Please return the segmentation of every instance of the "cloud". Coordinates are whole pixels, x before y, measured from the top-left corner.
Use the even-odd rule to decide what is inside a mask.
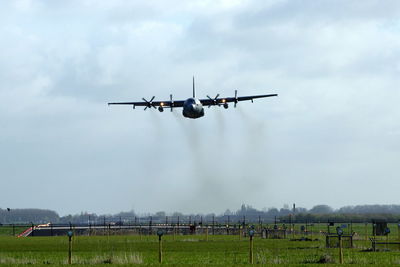
[[[5,163],[2,172],[11,181],[9,187],[19,190],[2,190],[2,201],[9,206],[53,208],[62,214],[82,210],[110,213],[134,208],[143,212],[160,210],[194,212],[222,212],[227,208],[234,209],[244,202],[260,208],[295,202],[302,206],[315,206],[315,200],[335,207],[352,204],[396,202],[394,190],[384,194],[376,194],[376,178],[396,185],[395,174],[399,148],[396,139],[400,114],[397,108],[400,96],[396,89],[399,82],[399,4],[395,0],[382,5],[377,1],[320,1],[192,1],[183,3],[176,1],[122,1],[103,2],[86,0],[82,2],[22,1],[1,4],[0,11],[3,21],[0,27],[0,126],[1,161]],[[206,108],[206,117],[194,121],[183,119],[178,109],[173,113],[143,112],[126,107],[106,107],[108,101],[138,100],[156,95],[156,99],[168,99],[171,92],[176,100],[191,96],[191,76],[196,75],[197,95],[202,98],[207,94],[231,96],[237,88],[241,95],[279,92],[279,97],[241,104],[237,109]],[[324,188],[331,183],[340,183],[349,188],[364,186],[363,192],[357,194],[352,191],[327,193]],[[32,200],[32,192],[41,192]]]

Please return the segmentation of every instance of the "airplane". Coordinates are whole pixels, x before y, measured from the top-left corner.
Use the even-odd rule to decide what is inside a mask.
[[[235,109],[238,102],[251,100],[253,104],[253,99],[269,97],[278,96],[277,94],[257,95],[237,97],[237,90],[235,90],[235,97],[223,97],[219,98],[220,94],[217,94],[215,98],[211,98],[211,97],[207,95],[207,99],[200,99],[196,98],[195,93],[195,87],[194,76],[193,79],[193,97],[189,98],[185,100],[174,100],[171,93],[169,101],[154,101],[155,97],[154,95],[149,101],[142,97],[143,102],[112,102],[107,105],[132,105],[134,110],[136,106],[145,106],[144,110],[150,108],[158,109],[161,113],[168,107],[172,113],[174,108],[183,108],[182,115],[187,118],[194,119],[200,118],[205,115],[204,106],[223,106],[226,110],[229,106],[228,103],[233,102]]]

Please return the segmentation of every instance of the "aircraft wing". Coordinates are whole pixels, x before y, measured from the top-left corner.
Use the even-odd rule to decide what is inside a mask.
[[[147,100],[143,98],[143,101],[139,102],[112,102],[107,104],[110,105],[132,105],[134,109],[137,106],[142,106],[146,108],[150,108],[152,107],[156,108],[162,106],[160,107],[166,108],[183,107],[184,100],[183,102],[183,100],[171,101],[172,100],[164,101],[152,101],[154,100],[154,96],[150,101],[147,101]]]
[[[218,105],[222,105],[226,103],[233,102],[235,103],[235,107],[239,101],[246,101],[250,100],[253,102],[254,99],[261,98],[271,97],[278,96],[277,94],[257,95],[247,96],[237,97],[237,91],[235,91],[235,96],[233,97],[221,97],[220,99],[218,94],[215,98],[211,98],[207,95],[208,99],[200,99],[200,102],[205,106]]]

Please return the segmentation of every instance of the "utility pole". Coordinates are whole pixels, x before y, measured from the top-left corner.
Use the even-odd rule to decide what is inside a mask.
[[[242,233],[242,225],[239,221],[238,229],[239,237],[239,241],[241,241]]]
[[[339,260],[340,264],[343,264],[344,260],[343,259],[343,245],[342,240],[343,230],[339,227],[336,228],[337,232],[339,241]]]
[[[253,264],[254,259],[253,254],[253,239],[254,233],[255,233],[253,229],[252,228],[249,232],[250,241],[249,252],[249,263],[252,264]]]
[[[213,236],[215,234],[214,230],[215,226],[215,217],[213,214],[213,219],[212,232]]]
[[[72,264],[72,239],[73,233],[72,231],[68,231],[67,235],[68,235],[69,242],[68,249],[68,264]]]
[[[208,230],[209,226],[207,222],[206,229],[206,234],[205,232],[206,237],[206,241],[208,241],[208,232],[209,228]]]
[[[164,233],[163,232],[160,228],[157,232],[157,234],[159,238],[159,262],[161,265],[162,261],[162,237]]]
[[[228,214],[227,228],[227,235],[229,235],[230,221],[230,217]]]
[[[149,225],[149,230],[148,235],[151,235],[152,231],[152,216],[150,216]]]

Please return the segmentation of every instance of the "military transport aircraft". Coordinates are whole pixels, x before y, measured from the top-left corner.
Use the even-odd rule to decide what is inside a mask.
[[[118,102],[108,103],[108,105],[132,105],[134,109],[137,106],[145,106],[144,111],[148,108],[153,108],[158,109],[161,113],[168,107],[172,113],[173,108],[179,108],[183,107],[183,111],[182,113],[184,117],[194,119],[199,118],[204,116],[204,110],[203,106],[223,106],[226,110],[229,106],[228,103],[233,101],[235,109],[238,102],[241,101],[251,100],[253,103],[253,99],[277,96],[277,94],[257,95],[237,97],[237,90],[235,90],[235,97],[223,97],[219,98],[219,94],[217,94],[215,98],[211,98],[211,97],[207,95],[207,99],[197,99],[195,96],[195,89],[194,76],[193,78],[193,97],[185,100],[173,100],[171,93],[169,101],[154,101],[155,97],[154,95],[149,101],[142,97],[143,102]]]

